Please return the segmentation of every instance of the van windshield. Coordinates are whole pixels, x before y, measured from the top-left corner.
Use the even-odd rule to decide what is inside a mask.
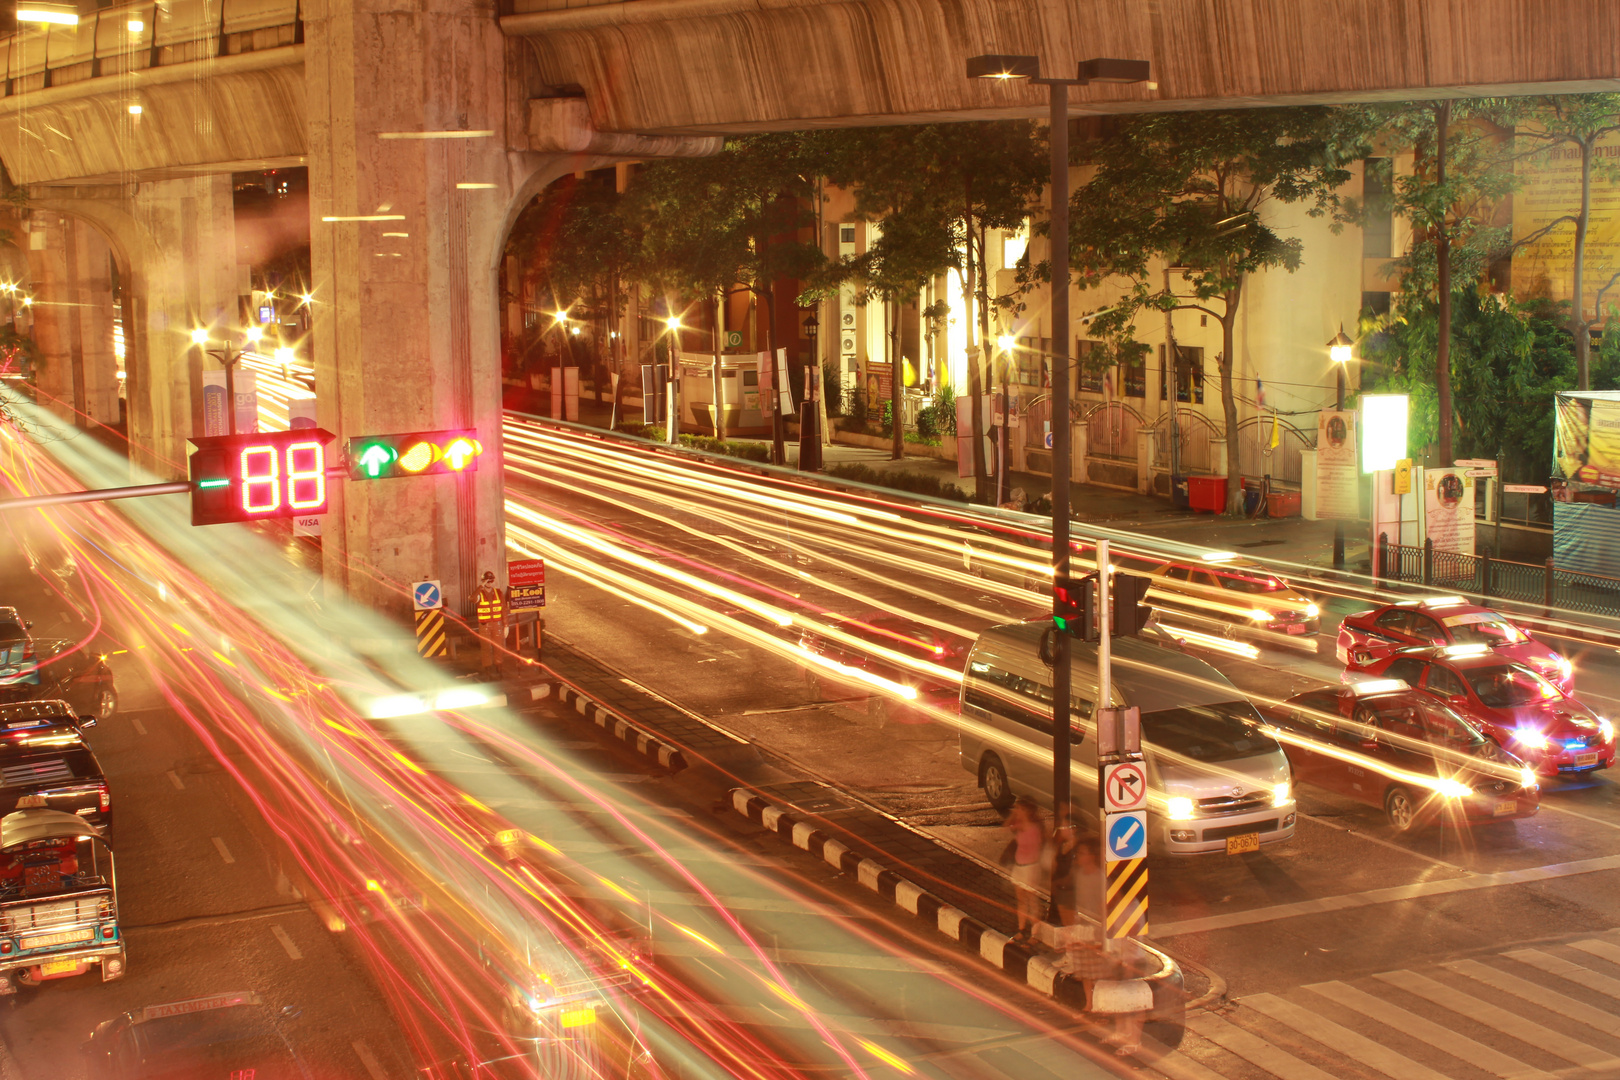
[[[1246,700],[1211,705],[1189,706],[1149,713],[1141,717],[1143,740],[1158,748],[1199,761],[1214,762],[1237,759],[1280,750],[1277,742],[1263,731],[1261,718]]]

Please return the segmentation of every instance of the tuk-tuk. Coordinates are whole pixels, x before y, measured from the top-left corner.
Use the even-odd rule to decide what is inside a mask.
[[[125,953],[118,922],[115,875],[111,848],[103,832],[79,816],[31,804],[0,818],[0,994],[15,994],[19,985],[34,986],[45,980],[78,975],[99,964],[104,982],[125,974]]]

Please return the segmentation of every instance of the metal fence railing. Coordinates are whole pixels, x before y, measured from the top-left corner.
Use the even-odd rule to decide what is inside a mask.
[[[1620,578],[1559,570],[1551,557],[1538,565],[1494,558],[1488,546],[1477,556],[1434,549],[1432,539],[1419,546],[1391,543],[1386,533],[1380,533],[1373,572],[1374,579],[1414,583],[1489,598],[1506,599],[1600,615],[1620,615]]]

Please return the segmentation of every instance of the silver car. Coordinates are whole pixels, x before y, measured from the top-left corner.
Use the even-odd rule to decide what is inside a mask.
[[[1159,854],[1242,853],[1292,838],[1297,815],[1287,758],[1250,702],[1216,670],[1199,659],[1134,638],[1113,641],[1112,706],[1139,708],[1148,785],[1148,819],[1151,849]],[[1047,809],[1052,809],[1051,669],[1042,659],[1047,620],[992,627],[982,633],[969,654],[962,684],[960,758],[964,770],[974,773],[993,806],[1006,811],[1018,795],[1028,796]],[[1095,644],[1073,642],[1071,718],[1072,804],[1077,817],[1097,817],[1096,744],[1093,710],[1098,687]]]

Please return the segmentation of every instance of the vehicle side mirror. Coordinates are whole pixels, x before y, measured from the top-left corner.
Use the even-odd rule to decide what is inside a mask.
[[[86,715],[78,717],[78,723],[80,727],[87,728],[96,726],[97,720],[96,716]]]
[[[25,621],[23,625],[25,629],[31,629],[35,624],[31,621]]]
[[[1071,727],[1070,732],[1070,743],[1078,745],[1084,742],[1084,732],[1080,730]]]
[[[1051,667],[1053,663],[1053,652],[1051,640],[1052,627],[1048,626],[1042,633],[1039,642],[1038,652],[1039,658],[1046,666]]]
[[[1468,703],[1468,698],[1466,694],[1454,694],[1449,697],[1449,701],[1454,704],[1464,705]]]

